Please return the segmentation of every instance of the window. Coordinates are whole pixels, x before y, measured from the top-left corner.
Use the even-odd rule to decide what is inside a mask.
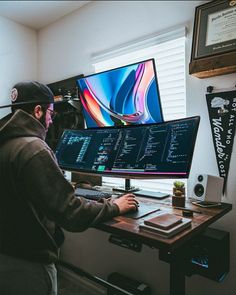
[[[176,119],[186,117],[186,104],[185,81],[185,29],[181,28],[176,31],[150,38],[124,46],[106,53],[98,55],[93,58],[93,64],[96,72],[98,72],[133,63],[150,58],[154,58],[155,60],[161,100],[163,112],[164,120]],[[160,180],[132,180],[132,186],[137,186],[144,189],[157,190],[167,193],[171,193],[174,179],[162,179]],[[104,177],[102,182],[106,185],[124,185],[124,179]]]

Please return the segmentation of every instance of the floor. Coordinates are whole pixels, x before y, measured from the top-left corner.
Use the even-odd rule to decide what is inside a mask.
[[[58,295],[90,295],[87,290],[84,290],[78,286],[74,284],[70,281],[67,280],[59,275],[58,278]]]
[[[73,283],[73,280],[69,279],[64,275],[60,274],[60,272],[58,272],[58,295],[100,295],[104,294],[103,295],[107,294],[106,289],[103,289],[100,285],[99,289],[93,282],[89,281],[89,284],[82,281],[77,283]]]

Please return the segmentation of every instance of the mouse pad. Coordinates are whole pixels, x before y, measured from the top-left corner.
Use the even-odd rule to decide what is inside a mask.
[[[156,207],[156,204],[150,205],[151,204],[147,204],[141,203],[137,211],[131,211],[123,215],[126,217],[132,218],[134,219],[138,219],[145,216],[149,214],[160,210],[160,209]]]

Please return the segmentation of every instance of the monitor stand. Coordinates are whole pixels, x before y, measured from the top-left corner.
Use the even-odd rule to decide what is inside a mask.
[[[121,187],[113,188],[113,191],[121,192],[126,193],[133,193],[138,196],[149,197],[149,198],[162,199],[166,198],[170,196],[168,193],[164,193],[159,191],[151,191],[140,189],[136,187],[132,187],[130,183],[130,179],[125,179],[125,187]]]
[[[122,187],[113,188],[113,191],[115,191],[127,193],[135,192],[139,191],[139,188],[131,186],[130,179],[125,179],[125,185],[126,186]]]

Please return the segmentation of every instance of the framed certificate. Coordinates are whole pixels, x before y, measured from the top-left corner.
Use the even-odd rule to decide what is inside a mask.
[[[231,60],[235,59],[236,49],[236,0],[214,0],[216,1],[209,2],[200,6],[196,7],[195,14],[192,48],[191,59],[191,64],[195,66],[203,63],[206,68],[206,71],[209,70],[227,67],[233,64]],[[206,74],[206,77],[216,75],[213,72]],[[209,69],[207,69],[207,61],[209,61]],[[228,68],[225,73],[229,73],[229,68]],[[223,74],[224,70],[219,73],[217,74]],[[230,72],[235,72],[235,68],[234,70]]]

